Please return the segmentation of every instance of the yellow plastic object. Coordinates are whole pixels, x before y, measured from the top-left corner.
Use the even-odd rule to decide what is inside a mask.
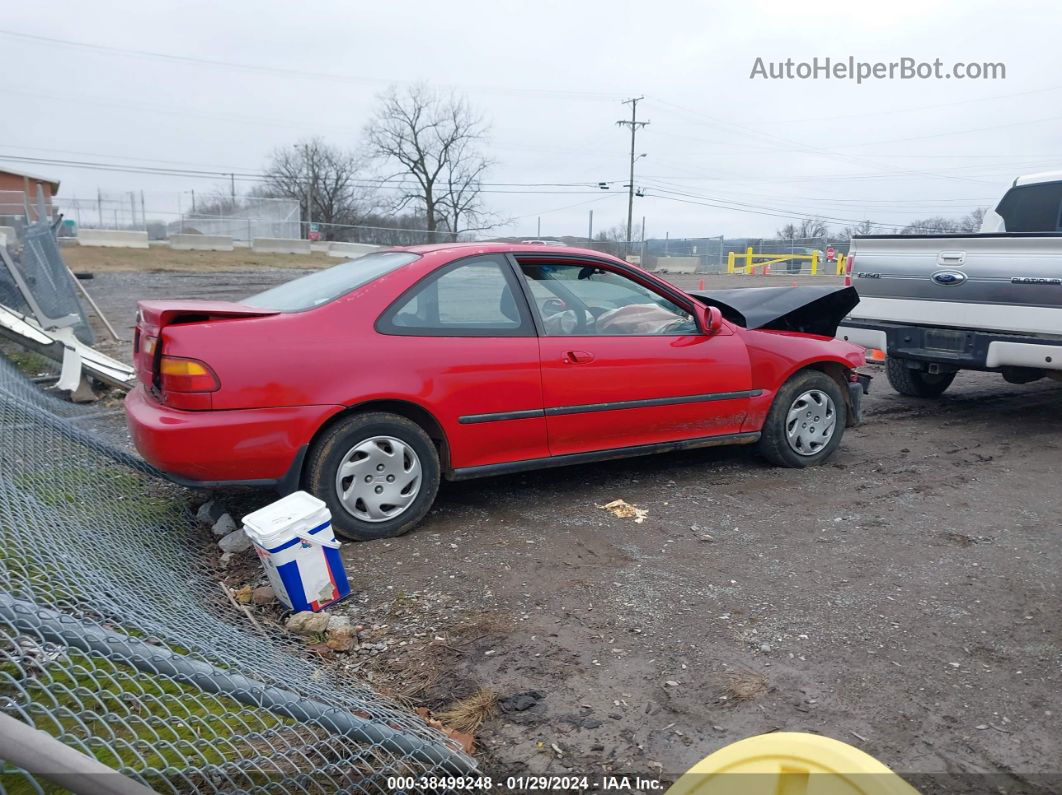
[[[731,744],[713,753],[695,765],[667,791],[667,795],[918,795],[917,791],[883,764],[862,751],[837,740],[807,733],[779,732],[752,737]]]

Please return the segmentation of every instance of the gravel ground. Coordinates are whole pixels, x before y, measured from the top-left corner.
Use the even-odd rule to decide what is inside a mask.
[[[435,508],[419,529],[401,539],[345,546],[344,555],[356,595],[339,609],[365,625],[365,648],[339,663],[388,692],[437,710],[484,687],[510,700],[478,730],[479,755],[488,771],[598,774],[611,771],[672,779],[711,751],[750,735],[779,730],[816,732],[848,742],[870,753],[929,792],[1062,792],[1062,612],[1059,606],[1059,504],[1062,384],[1049,380],[1015,387],[990,374],[961,374],[942,400],[922,401],[895,395],[879,372],[866,403],[866,424],[849,430],[838,453],[823,467],[806,470],[771,469],[746,448],[704,450],[444,485]],[[86,285],[128,337],[136,299],[152,297],[237,298],[300,273],[270,272],[102,274]],[[598,507],[619,497],[649,512],[644,522],[616,518]],[[790,278],[708,277],[707,287],[790,283]],[[682,286],[694,286],[700,277],[676,277]]]

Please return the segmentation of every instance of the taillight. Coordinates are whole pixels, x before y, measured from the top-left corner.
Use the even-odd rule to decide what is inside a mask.
[[[852,286],[852,275],[854,260],[854,255],[850,253],[846,260],[845,266],[844,285],[846,287]]]
[[[208,365],[198,360],[164,355],[160,359],[158,371],[159,375],[159,386],[162,392],[193,393],[205,393],[217,391],[220,387],[220,383],[216,375]]]

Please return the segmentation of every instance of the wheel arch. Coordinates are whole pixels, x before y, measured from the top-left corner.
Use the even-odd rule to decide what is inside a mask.
[[[308,444],[308,451],[312,451],[321,438],[335,425],[353,416],[374,412],[389,413],[404,417],[420,426],[436,446],[438,453],[441,472],[446,473],[450,472],[450,450],[448,440],[441,424],[430,411],[414,402],[400,399],[377,399],[353,405],[329,417],[314,433]],[[311,457],[308,453],[302,462],[299,477],[300,484],[305,476],[306,462]]]
[[[836,382],[842,394],[846,410],[846,426],[852,426],[858,424],[857,414],[849,388],[848,372],[853,369],[850,364],[844,363],[834,360],[821,360],[809,364],[797,370],[788,377],[792,378],[802,372],[811,371],[820,371]]]

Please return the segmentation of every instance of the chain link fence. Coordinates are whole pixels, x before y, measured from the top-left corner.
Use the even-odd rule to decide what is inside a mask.
[[[229,603],[217,580],[214,541],[196,531],[186,492],[159,479],[147,465],[104,437],[85,428],[99,410],[71,405],[43,393],[0,357],[0,712],[43,732],[122,775],[159,792],[385,793],[388,775],[446,776],[474,772],[476,764],[437,730],[335,669],[311,661],[299,640],[271,627],[253,625]],[[45,755],[33,773],[5,762],[0,770],[0,792],[54,792]]]

